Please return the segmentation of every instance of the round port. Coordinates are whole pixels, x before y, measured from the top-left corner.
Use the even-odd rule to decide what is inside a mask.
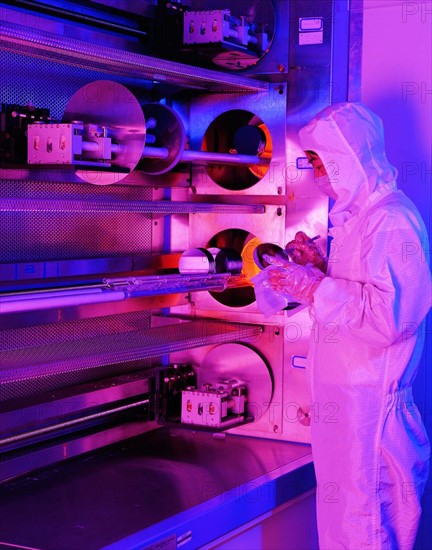
[[[266,362],[258,351],[242,343],[225,343],[212,348],[203,359],[197,372],[197,382],[199,387],[208,384],[216,388],[220,385],[221,381],[231,381],[233,385],[241,387],[241,392],[247,396],[246,403],[246,416],[253,416],[255,423],[264,416],[272,400],[274,388],[272,377]],[[231,396],[238,392],[232,391]]]
[[[249,189],[264,177],[268,170],[272,156],[272,140],[267,126],[258,116],[248,111],[239,109],[228,111],[220,115],[210,124],[205,133],[201,147],[203,151],[236,155],[239,160],[237,164],[226,164],[210,163],[206,165],[207,174],[216,183],[225,189],[235,191]]]
[[[185,41],[190,53],[194,52],[198,64],[215,65],[228,71],[241,71],[256,65],[269,51],[274,38],[275,22],[275,11],[271,0],[256,0],[252,2],[244,0],[214,0],[210,2],[206,0],[192,0],[191,5],[193,11],[197,9],[198,13],[185,12]]]
[[[256,236],[244,230],[236,228],[232,228],[221,231],[212,237],[206,247],[208,248],[212,247],[232,249],[238,252],[242,259],[242,268],[241,273],[248,279],[252,278],[259,271],[253,260],[253,249],[261,243]],[[222,292],[209,292],[214,299],[223,305],[231,307],[244,307],[251,304],[255,301],[255,294],[252,286],[246,286],[238,288],[229,288]]]

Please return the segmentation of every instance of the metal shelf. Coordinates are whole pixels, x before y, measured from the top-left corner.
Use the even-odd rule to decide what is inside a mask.
[[[52,61],[105,72],[109,69],[109,73],[157,82],[196,89],[223,92],[262,92],[267,91],[269,87],[268,83],[253,79],[168,61],[136,53],[118,50],[113,48],[86,42],[11,23],[6,21],[1,21],[0,40],[0,46],[6,50]]]
[[[0,352],[0,369],[2,384],[2,392],[7,392],[9,386],[24,383],[32,383],[36,379],[92,368],[155,357],[174,352],[208,345],[239,341],[260,335],[263,327],[258,326],[211,320],[194,320],[147,329],[74,340]]]
[[[102,201],[88,200],[84,201],[70,200],[18,198],[1,198],[0,211],[12,212],[59,212],[64,213],[83,212],[87,213],[106,212],[131,212],[160,214],[215,213],[229,213],[260,214],[265,213],[265,206],[253,204],[220,204],[174,201]]]

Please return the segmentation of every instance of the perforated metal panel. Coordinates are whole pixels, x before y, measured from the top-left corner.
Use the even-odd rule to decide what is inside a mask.
[[[32,356],[30,350],[35,346],[53,346],[61,353],[62,349],[70,347],[73,342],[86,338],[101,337],[114,333],[124,333],[136,331],[139,327],[145,329],[149,327],[150,312],[131,312],[125,314],[88,319],[84,319],[68,322],[6,330],[0,332],[0,349],[6,354],[18,349],[22,358],[28,357],[29,363],[34,363],[34,370],[28,374],[27,379],[18,378],[12,382],[6,383],[5,379],[11,365],[5,359],[0,366],[0,402],[39,394],[44,392],[145,368],[150,365],[150,359],[144,359],[119,364],[95,365],[90,363],[82,364],[78,356],[75,363],[75,368],[63,369],[52,369],[49,373],[38,365],[38,359]]]
[[[148,254],[151,250],[151,215],[127,211],[127,201],[124,205],[124,211],[109,212],[81,211],[69,212],[55,211],[57,202],[53,201],[53,212],[2,212],[0,219],[0,261],[7,263],[33,261],[90,258],[131,254]],[[22,197],[31,198],[88,200],[104,202],[119,199],[135,201],[151,199],[151,190],[137,187],[111,186],[101,187],[82,184],[2,180],[0,184],[0,197]]]
[[[147,82],[156,80],[176,85],[223,91],[256,91],[268,89],[268,84],[251,80],[235,75],[224,74],[213,71],[164,60],[130,52],[117,50],[103,44],[80,40],[28,28],[4,21],[2,29],[2,46],[9,51],[51,61],[91,70],[94,75],[98,72],[114,72],[127,78],[135,77],[137,83],[141,84],[143,79],[148,79]]]
[[[84,183],[70,183],[62,181],[29,181],[24,178],[20,180],[0,180],[0,199],[25,199],[27,205],[31,200],[36,208],[20,211],[2,212],[0,218],[0,263],[49,261],[107,257],[112,258],[138,254],[142,255],[151,254],[152,242],[152,223],[150,214],[139,212],[136,207],[137,202],[151,200],[151,189],[116,185],[102,187]],[[108,72],[100,72],[9,52],[1,50],[0,55],[1,71],[0,102],[7,103],[38,106],[50,109],[52,117],[61,119],[65,107],[73,93],[84,85],[95,80],[112,78]],[[32,363],[31,348],[36,345],[56,346],[60,350],[83,338],[99,337],[149,328],[149,312],[134,312],[125,314],[0,331],[1,350],[17,350]],[[119,364],[82,363],[78,354],[73,368],[58,369],[50,374],[37,367],[31,374],[31,383],[21,380],[4,385],[5,373],[9,366],[7,362],[0,365],[0,401],[15,399],[144,368],[150,364],[150,360],[129,361]],[[147,100],[152,87],[151,83],[139,81],[140,88],[132,92],[141,100]],[[138,81],[119,76],[115,80],[129,87]],[[82,207],[65,210],[63,205],[69,201],[76,201]],[[128,202],[136,206],[128,210]],[[3,323],[2,328],[6,329],[9,324]]]
[[[216,321],[198,321],[158,327],[151,329],[146,328],[149,321],[145,313],[105,318],[105,324],[99,318],[96,323],[85,323],[77,322],[6,332],[15,333],[15,346],[19,342],[20,346],[0,351],[1,401],[19,398],[70,385],[144,368],[149,365],[149,358],[156,358],[167,353],[212,344],[239,340],[261,334],[261,327]],[[11,345],[12,339],[4,334],[7,346]],[[36,344],[29,345],[32,335],[35,339]],[[89,329],[83,337],[82,332],[84,328]],[[81,337],[72,337],[81,333]]]
[[[55,63],[51,61],[9,52],[2,49],[0,53],[0,64],[2,68],[0,94],[0,102],[25,105],[29,102],[37,107],[50,109],[51,116],[57,119],[61,119],[65,108],[72,95],[80,88],[86,84],[96,80],[115,80],[129,88],[134,88],[133,92],[139,101],[151,100],[151,91],[153,87],[153,83],[146,81],[129,78],[117,75],[113,78],[109,73],[109,63],[106,72],[99,71],[68,65],[64,63]]]
[[[1,213],[0,222],[0,262],[16,262],[70,259],[135,254],[145,254],[151,252],[151,221],[149,215],[128,212],[126,206],[123,212],[24,212]],[[26,56],[1,50],[0,55],[1,70],[0,102],[25,105],[30,103],[37,107],[49,108],[53,118],[61,119],[65,107],[73,93],[82,86],[97,79],[111,79],[110,74]],[[94,201],[125,200],[151,200],[151,191],[143,188],[119,186],[100,187],[89,185],[57,182],[9,181],[0,181],[0,197],[17,197],[65,200],[90,200]],[[139,89],[134,89],[134,94],[141,100],[147,100],[152,87],[152,82],[139,81]],[[135,79],[117,76],[115,80],[129,87],[138,85]]]

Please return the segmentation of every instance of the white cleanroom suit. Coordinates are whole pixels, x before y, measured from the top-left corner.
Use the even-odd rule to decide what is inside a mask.
[[[428,476],[429,442],[418,410],[413,401],[412,386],[423,346],[425,317],[432,305],[431,277],[425,250],[429,250],[426,230],[416,207],[396,186],[396,172],[385,156],[382,121],[360,103],[342,103],[326,108],[299,132],[301,148],[316,152],[323,162],[328,175],[322,186],[330,185],[337,198],[330,213],[332,243],[326,276],[317,280],[310,309],[313,322],[308,359],[312,399],[311,414],[312,448],[317,480],[317,515],[320,548],[325,550],[348,549],[411,549],[414,544],[421,511],[419,502]]]

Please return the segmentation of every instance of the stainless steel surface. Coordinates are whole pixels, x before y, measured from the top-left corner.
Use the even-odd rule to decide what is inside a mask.
[[[52,297],[49,285],[69,285],[55,296],[69,298],[73,306],[14,313],[2,317],[0,364],[2,405],[12,411],[1,434],[5,439],[29,432],[47,437],[50,424],[66,425],[73,433],[7,451],[2,467],[3,480],[54,463],[51,471],[40,470],[0,487],[0,542],[51,550],[144,548],[168,540],[185,548],[198,548],[272,509],[313,485],[310,448],[284,441],[309,441],[309,427],[304,420],[310,403],[305,366],[311,322],[306,308],[280,312],[265,320],[257,308],[250,280],[253,273],[252,250],[260,242],[272,242],[284,247],[299,229],[310,235],[321,234],[323,246],[327,229],[327,199],[317,192],[311,171],[300,168],[297,161],[304,156],[297,141],[298,128],[333,100],[346,72],[345,30],[333,20],[350,2],[272,1],[276,18],[273,41],[262,59],[239,74],[212,71],[135,53],[142,45],[125,36],[116,36],[37,15],[26,17],[18,10],[1,10],[0,55],[5,68],[1,102],[49,108],[52,117],[60,119],[71,96],[85,104],[70,115],[105,127],[114,116],[118,135],[135,127],[143,140],[142,105],[161,101],[173,108],[189,139],[184,151],[184,133],[169,121],[175,139],[157,142],[157,114],[148,113],[146,130],[151,134],[144,147],[136,145],[131,163],[126,154],[125,171],[149,151],[166,162],[154,161],[152,173],[114,171],[109,187],[90,185],[102,176],[88,169],[85,182],[64,170],[11,166],[1,167],[0,196],[6,199],[1,221],[2,247],[0,273],[23,306]],[[132,410],[111,421],[100,421],[105,399],[120,410],[134,398],[145,402],[157,396],[153,366],[174,362],[185,363],[197,372],[199,383],[235,377],[250,386],[248,406],[256,420],[217,436],[185,430],[157,430],[153,421],[134,420]],[[183,278],[153,278],[154,287],[145,289],[140,277],[176,269],[179,254],[187,248],[228,246],[240,253],[247,267],[240,276],[196,281],[187,287]],[[92,297],[102,294],[138,295],[157,288],[172,295],[77,306],[77,296]],[[298,31],[300,18],[314,17],[323,22],[322,43],[301,44],[306,37]],[[111,376],[143,376],[143,396],[132,382],[125,396],[118,386],[101,388]],[[74,432],[78,412],[102,424]],[[131,7],[146,12],[155,15],[152,1]],[[193,0],[192,10],[206,11],[207,0]],[[88,390],[75,401],[74,386],[86,385]],[[127,0],[109,0],[109,4],[127,9]],[[223,292],[201,291],[214,285],[228,288]],[[127,153],[120,143],[114,143],[115,154]],[[220,57],[220,63],[231,62],[232,52]],[[132,441],[126,439],[147,430],[151,432]],[[83,453],[87,455],[69,462],[62,460]],[[101,286],[105,276],[114,290]],[[245,0],[239,8],[242,12],[251,7]],[[263,74],[270,84],[255,79]],[[249,43],[249,36],[236,37]],[[350,64],[357,64],[353,51]]]
[[[191,6],[192,10],[198,9],[204,11],[186,11],[184,15],[183,28],[183,38],[184,44],[201,45],[197,50],[201,57],[207,58],[211,62],[230,71],[241,71],[258,63],[267,54],[274,36],[275,24],[275,16],[272,2],[268,0],[258,0],[252,6],[246,2],[235,3],[224,1],[207,3],[197,2],[192,2]]]
[[[18,198],[1,198],[0,212],[115,212],[123,212],[127,211],[145,213],[164,214],[168,215],[179,213],[201,213],[214,212],[227,213],[231,212],[238,213],[265,213],[265,206],[261,204],[220,204],[204,202],[169,201],[112,201],[76,200],[40,199],[31,199],[24,197]]]
[[[125,333],[139,329],[148,329],[150,325],[150,312],[145,310],[137,299],[139,305],[138,310],[119,311],[111,304],[108,312],[99,310],[97,305],[88,306],[92,311],[87,313],[81,308],[78,315],[68,315],[66,310],[61,313],[57,310],[46,310],[45,315],[40,312],[22,314],[18,323],[14,315],[2,319],[2,325],[6,328],[0,332],[1,348],[6,355],[10,350],[24,362],[28,362],[27,375],[21,376],[22,372],[13,370],[13,365],[0,361],[2,388],[0,395],[1,402],[23,399],[29,404],[33,402],[33,396],[45,396],[49,392],[86,383],[93,383],[112,376],[123,375],[131,371],[146,370],[151,364],[151,359],[142,359],[138,362],[108,363],[93,367],[91,361],[82,362],[79,353],[79,342],[86,339],[109,337],[112,333]],[[77,341],[75,361],[71,361],[69,368],[63,369],[61,365],[52,364],[50,372],[46,373],[40,367],[40,362],[50,358],[33,354],[34,349],[40,346],[52,352],[62,353],[63,348],[72,349]],[[18,377],[14,382],[13,376]],[[10,377],[10,383],[6,382]]]
[[[263,256],[266,255],[272,256],[284,260],[289,260],[289,259],[283,248],[279,246],[272,243],[262,243],[255,248],[253,252],[253,258],[255,263],[260,269],[264,269],[270,265],[264,258]]]
[[[115,172],[116,167],[126,169],[128,173],[135,168],[141,157],[145,142],[146,129],[143,111],[137,99],[127,88],[115,82],[107,80],[100,80],[88,84],[79,89],[70,99],[66,107],[62,118],[63,122],[71,123],[76,120],[88,123],[107,129],[107,135],[118,147],[111,165],[113,172],[82,170],[78,170],[77,175],[83,180],[93,184],[102,185],[117,183],[125,176],[125,172]]]
[[[241,155],[233,153],[223,153],[204,151],[199,151],[185,150],[180,159],[185,162],[190,162],[207,164],[211,163],[239,165],[268,165],[269,161],[266,159],[251,155]]]
[[[125,292],[121,290],[91,289],[91,290],[81,289],[83,290],[55,291],[47,292],[40,296],[34,294],[28,295],[7,296],[5,300],[0,296],[1,303],[0,310],[0,315],[5,315],[13,313],[37,311],[54,308],[55,309],[71,306],[80,306],[86,304],[95,304],[108,303],[126,300],[127,296]]]
[[[56,441],[50,444],[44,444],[26,453],[19,454],[15,453],[10,456],[2,457],[2,466],[0,472],[0,483],[4,482],[53,465],[57,465],[61,462],[108,446],[121,441],[138,436],[156,428],[155,423],[146,421],[130,421],[114,427],[106,426],[100,431],[95,431],[89,434],[80,434],[66,440]]]
[[[152,148],[146,147],[145,151],[149,152],[154,148],[163,148],[167,150],[167,155],[162,157],[154,158],[142,158],[138,166],[138,168],[148,174],[157,175],[163,174],[171,170],[179,161],[183,153],[186,142],[186,133],[181,119],[175,111],[167,106],[155,103],[151,103],[143,106],[143,112],[146,120],[151,120],[150,136],[152,137]]]
[[[15,170],[2,193],[11,208],[2,214],[2,234],[8,237],[2,250],[3,271],[23,291],[17,302],[22,309],[36,300],[51,300],[45,281],[48,271],[57,284],[63,276],[77,279],[77,289],[58,291],[55,297],[69,299],[72,307],[59,307],[59,302],[50,310],[9,313],[2,336],[7,344],[1,359],[7,397],[19,399],[70,385],[75,381],[97,380],[118,372],[146,371],[153,363],[149,359],[169,353],[167,360],[190,360],[200,373],[217,344],[228,345],[220,360],[224,370],[233,354],[227,342],[236,341],[269,370],[260,376],[262,393],[253,398],[261,409],[256,422],[233,431],[266,438],[308,441],[309,428],[297,419],[299,411],[307,412],[308,396],[306,372],[294,357],[306,358],[311,322],[305,310],[279,312],[265,322],[256,306],[252,286],[244,283],[252,276],[254,266],[249,265],[240,278],[218,279],[204,284],[168,286],[168,279],[154,280],[162,292],[176,292],[168,298],[79,305],[78,299],[91,300],[98,295],[123,297],[156,291],[130,279],[141,268],[173,270],[177,265],[159,263],[156,256],[175,255],[190,247],[220,246],[225,239],[236,243],[245,263],[251,263],[252,241],[275,242],[283,247],[299,228],[310,234],[326,235],[327,200],[317,192],[311,171],[301,169],[296,161],[304,155],[297,142],[297,130],[323,107],[335,100],[335,90],[347,70],[341,61],[347,53],[338,37],[335,6],[345,10],[349,2],[301,2],[273,2],[277,19],[272,44],[261,61],[239,74],[218,72],[170,62],[127,51],[126,38],[109,37],[95,44],[96,34],[77,28],[72,34],[68,23],[47,20],[47,31],[43,29],[43,17],[18,21],[4,11],[0,39],[11,83],[5,81],[6,102],[26,104],[29,99],[58,117],[74,90],[73,103],[86,103],[83,107],[68,109],[75,120],[85,118],[101,127],[111,125],[111,117],[122,142],[122,132],[135,128],[143,139],[142,120],[135,117],[142,104],[162,100],[173,108],[174,120],[167,123],[175,138],[157,143],[157,113],[148,114],[147,129],[153,136],[146,144],[123,148],[122,143],[113,143],[118,156],[132,149],[133,161],[126,156],[123,168],[133,168],[137,156],[150,151],[168,164],[155,160],[149,174],[130,173],[125,177],[120,168],[109,176],[112,190],[83,183],[59,170],[57,175],[11,166],[2,173]],[[210,317],[210,321],[158,327],[152,330],[132,316],[117,323],[118,313],[150,308],[159,313],[163,308],[192,317]],[[95,274],[97,260],[116,271],[107,273],[114,290],[97,288],[81,292],[86,274]],[[305,35],[299,31],[299,19],[313,16],[323,22],[323,34],[315,43],[304,44]],[[107,331],[86,333],[88,324],[78,322],[98,319],[111,317]],[[141,185],[163,188],[153,208]],[[103,182],[98,171],[84,170],[86,183]],[[205,0],[194,0],[193,10],[205,10]],[[263,74],[271,85],[246,76]],[[36,299],[31,290],[40,288],[45,294]],[[40,80],[59,84],[41,89]],[[182,151],[185,145],[182,124],[188,137],[187,149]],[[250,216],[262,204],[261,216]],[[212,292],[216,288],[230,287],[223,292]],[[149,214],[170,214],[162,219]],[[236,283],[242,277],[243,290]],[[219,375],[216,360],[214,377]]]
[[[0,316],[14,313],[36,311],[54,308],[62,308],[87,304],[99,304],[115,302],[146,296],[158,296],[168,294],[185,293],[193,291],[206,291],[221,292],[230,287],[235,287],[235,278],[230,284],[231,273],[214,273],[214,269],[201,269],[199,272],[198,267],[205,267],[200,260],[195,266],[194,270],[185,268],[183,264],[179,264],[181,274],[146,276],[134,276],[127,278],[106,278],[101,286],[91,285],[90,289],[85,287],[62,289],[48,289],[44,291],[40,291],[0,294]]]
[[[140,406],[149,404],[149,399],[143,399],[138,401],[96,413],[83,416],[75,419],[57,423],[52,425],[7,437],[0,439],[0,448],[3,446],[7,447],[8,445],[17,443],[40,436],[45,436],[57,431],[73,427],[99,419],[105,418],[120,412],[122,412],[133,409]]]
[[[49,397],[45,394],[36,393],[32,396],[27,398],[25,404],[18,400],[12,400],[7,403],[2,403],[2,409],[0,415],[0,437],[5,437],[9,435],[29,431],[41,425],[49,425],[57,421],[61,421],[79,411],[83,413],[96,407],[150,393],[150,378],[144,377],[143,373],[133,373],[127,375],[112,377],[96,382],[74,386],[52,391]]]
[[[2,374],[2,394],[6,396],[16,388],[21,392],[20,386],[29,387],[39,378],[43,377],[47,380],[65,371],[79,371],[105,365],[128,362],[158,356],[182,349],[227,341],[234,341],[260,334],[262,330],[261,326],[234,324],[210,320],[179,323],[171,326],[140,330],[130,330],[126,332],[72,340],[59,343],[37,344],[30,347],[0,351],[0,366]]]
[[[0,488],[1,515],[0,538],[1,542],[49,550],[75,550],[79,548],[94,550],[110,545],[123,550],[148,546],[153,542],[175,533],[179,536],[192,529],[192,542],[185,547],[196,548],[232,529],[234,519],[239,524],[267,512],[312,487],[314,483],[309,446],[232,436],[214,438],[211,433],[159,429],[115,446],[105,453],[93,453],[86,457],[57,466],[54,471],[41,471],[30,477],[7,484]],[[26,520],[25,530],[18,520],[24,513]]]
[[[247,345],[235,343],[230,343],[217,346],[207,353],[197,370],[197,380],[199,388],[206,384],[218,387],[218,383],[230,380],[235,380],[240,384],[246,386],[247,399],[246,404],[246,415],[254,417],[254,422],[258,422],[266,413],[273,397],[273,381],[268,366],[261,356],[253,349]]]
[[[268,84],[236,75],[218,73],[218,72],[154,58],[145,55],[122,51],[98,44],[89,44],[83,41],[28,27],[11,23],[7,21],[2,21],[0,36],[0,45],[5,49],[47,59],[55,58],[71,65],[105,71],[108,65],[112,73],[126,75],[136,78],[205,90],[215,90],[231,92],[267,91]]]
[[[261,242],[276,242],[284,246],[284,232],[286,209],[284,205],[279,206],[266,204],[266,213],[256,218],[239,213],[234,215],[226,214],[206,214],[205,218],[199,213],[189,217],[190,230],[189,241],[189,247],[212,246],[235,248],[242,255],[243,263],[243,272],[249,279],[259,271],[253,262],[252,249],[248,243],[255,237]],[[194,295],[194,303],[197,309],[205,309],[209,310],[222,309],[232,315],[235,306],[243,311],[258,312],[253,291],[244,296],[242,291],[234,291],[232,296],[228,296],[226,301],[224,296],[212,296],[208,294]]]
[[[261,335],[250,338],[239,343],[252,351],[251,358],[256,368],[256,373],[263,384],[263,393],[259,396],[259,391],[253,383],[255,395],[252,414],[256,417],[255,421],[248,423],[241,427],[231,429],[230,432],[257,437],[279,439],[292,439],[291,429],[286,430],[284,426],[288,407],[294,402],[302,388],[301,384],[304,379],[304,371],[300,373],[303,377],[290,387],[284,389],[284,380],[289,375],[290,365],[283,362],[284,347],[285,343],[284,320],[282,316],[280,324],[263,324],[263,331]],[[211,370],[200,367],[206,359],[207,355],[214,356],[213,351],[217,346],[211,345],[171,354],[171,361],[175,363],[188,363],[197,371],[199,379],[204,383],[206,374],[212,376]],[[230,356],[220,357],[221,366],[227,370],[231,367],[240,375],[239,371],[244,370],[247,377],[249,376],[247,364],[243,369],[237,369],[234,361],[230,361]],[[302,426],[303,432],[299,431],[297,435],[299,441],[305,441],[308,437],[308,429]],[[218,312],[214,315],[226,316],[224,312]],[[244,318],[252,319],[251,314],[245,314]],[[270,399],[267,397],[270,390]]]
[[[43,467],[133,436],[155,428],[149,416],[152,383],[151,374],[146,376],[145,371],[109,378],[99,381],[55,390],[49,394],[39,393],[27,397],[25,407],[22,400],[18,399],[2,402],[0,444],[1,462],[0,483],[7,479],[29,473],[38,468]]]
[[[163,104],[151,103],[144,105],[142,109],[133,94],[125,87],[113,81],[99,80],[83,86],[69,100],[62,117],[63,124],[28,124],[28,148],[27,160],[28,164],[65,165],[75,166],[78,178],[93,184],[102,185],[118,183],[137,167],[146,174],[159,175],[168,172],[180,162],[213,163],[233,165],[262,166],[260,173],[267,172],[271,154],[271,143],[268,155],[237,154],[234,149],[228,153],[185,150],[186,136],[182,120],[176,112]],[[151,131],[148,141],[152,146],[146,146],[146,131],[145,118],[150,120]],[[254,123],[258,128],[264,124],[258,119]]]
[[[142,160],[145,162],[155,160],[167,160],[170,154],[169,149],[165,147],[146,146],[143,150],[142,156]],[[145,170],[144,173],[148,173]]]
[[[265,136],[263,154],[261,154],[261,163],[254,167],[252,163],[236,166],[217,165],[217,161],[204,169],[198,166],[193,167],[193,181],[198,194],[227,195],[234,193],[238,196],[250,195],[277,196],[285,193],[287,173],[286,148],[285,144],[286,84],[281,84],[276,87],[272,86],[270,92],[265,94],[249,94],[244,96],[202,95],[193,99],[190,109],[190,118],[194,121],[187,130],[190,136],[190,149],[196,151],[205,149],[205,153],[215,153],[230,157],[229,149],[236,149],[234,139],[243,127],[252,126],[259,129]],[[257,156],[257,149],[247,156]]]
[[[362,63],[363,33],[363,0],[351,0],[349,11],[350,12],[349,43],[349,65],[348,88],[348,101],[361,101],[361,85]]]
[[[24,263],[24,265],[30,265],[33,269],[27,269],[20,263],[4,263],[0,265],[0,275],[2,283],[2,290],[7,291],[17,290],[14,286],[25,278],[31,281],[31,275],[37,274],[38,279],[45,279],[75,277],[83,276],[87,278],[86,285],[92,279],[95,284],[99,283],[102,279],[101,274],[105,274],[128,273],[135,270],[137,265],[141,268],[149,267],[153,264],[157,265],[157,259],[152,260],[147,256],[136,257],[130,256],[131,257],[113,258],[84,259],[53,261],[43,262],[43,261]],[[46,288],[50,286],[47,282],[41,287]],[[77,283],[76,288],[80,285]]]
[[[150,255],[152,247],[152,237],[153,223],[149,215],[145,215],[136,208],[137,203],[151,200],[151,189],[113,185],[107,186],[91,186],[84,183],[27,180],[25,172],[20,180],[0,180],[0,197],[15,204],[14,208],[9,212],[2,211],[0,218],[0,233],[2,237],[2,245],[0,249],[0,261],[6,263],[24,263],[23,271],[17,269],[17,276],[36,279],[42,274],[29,266],[24,274],[25,265],[34,263],[67,260],[89,260],[89,267],[96,258],[118,258],[119,265],[123,263],[122,257],[134,255]],[[42,210],[28,208],[32,200],[36,207],[41,206]],[[84,265],[80,264],[80,275],[85,273]],[[132,210],[127,210],[130,201]]]
[[[215,272],[215,263],[214,258],[208,250],[204,248],[193,248],[187,250],[180,256],[179,263],[179,270],[181,274],[198,274],[196,273],[209,274]]]
[[[117,12],[115,16],[105,12],[102,16],[96,9],[86,5],[87,10],[77,10],[73,2],[67,2],[62,5],[57,7],[53,2],[41,0],[19,0],[11,3],[25,9],[35,9],[37,12],[46,13],[50,16],[57,17],[73,21],[77,20],[81,24],[89,24],[108,29],[113,32],[120,32],[129,35],[144,37],[148,34],[144,31],[139,29],[137,24],[133,25],[133,21],[130,14]],[[113,7],[117,7],[118,2],[114,2]]]
[[[179,160],[183,162],[191,162],[199,164],[211,164],[211,163],[235,165],[269,165],[268,160],[252,155],[240,155],[232,153],[222,153],[186,150],[179,156]],[[170,156],[170,148],[148,146],[144,148],[142,157],[143,163],[140,167],[145,173],[149,173],[146,169],[144,162],[151,159],[168,160]],[[172,163],[171,167],[176,163]]]

